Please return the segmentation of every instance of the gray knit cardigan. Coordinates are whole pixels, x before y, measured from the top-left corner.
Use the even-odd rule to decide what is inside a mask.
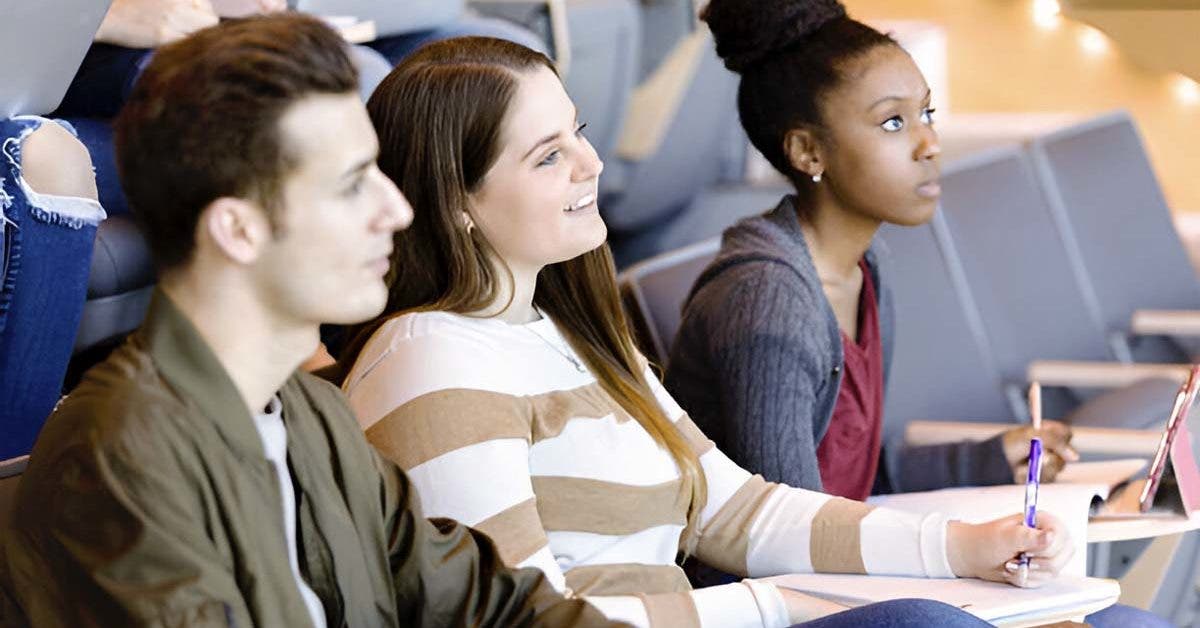
[[[718,447],[738,464],[768,480],[814,490],[822,490],[815,451],[829,424],[841,385],[843,352],[839,326],[824,293],[801,229],[794,197],[788,196],[767,214],[744,220],[724,232],[721,251],[692,288],[667,365],[665,387]],[[912,447],[886,442],[876,492],[929,490],[952,486],[1010,483],[1014,478],[1003,454],[1000,436],[984,442]],[[894,311],[888,280],[887,251],[877,238],[866,254],[877,296],[886,383],[892,358]]]

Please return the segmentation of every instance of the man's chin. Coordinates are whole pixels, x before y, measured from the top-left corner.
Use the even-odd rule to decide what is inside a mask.
[[[322,324],[347,325],[354,325],[374,319],[382,313],[386,304],[386,298],[362,298],[354,303],[344,300],[336,308],[332,308],[321,315]]]

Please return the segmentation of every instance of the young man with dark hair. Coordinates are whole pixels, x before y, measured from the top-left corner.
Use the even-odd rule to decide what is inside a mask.
[[[212,27],[158,51],[118,121],[117,145],[123,182],[155,256],[161,281],[144,325],[65,400],[41,433],[18,491],[13,527],[0,534],[0,624],[51,626],[319,626],[582,625],[607,624],[595,608],[557,595],[537,569],[508,571],[488,539],[451,521],[426,521],[405,477],[370,449],[338,390],[296,368],[317,347],[319,323],[357,323],[382,311],[392,234],[411,220],[411,208],[375,164],[378,142],[357,93],[355,71],[337,35],[315,20],[291,15],[249,19]]]

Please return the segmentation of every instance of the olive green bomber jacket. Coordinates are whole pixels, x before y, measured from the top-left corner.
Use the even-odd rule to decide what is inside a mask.
[[[13,528],[0,531],[0,626],[305,626],[312,625],[289,567],[277,479],[246,406],[224,369],[187,318],[161,292],[156,294],[144,326],[103,364],[91,370],[45,425],[17,492]],[[302,575],[323,602],[329,626],[610,625],[592,606],[557,594],[537,569],[507,570],[487,537],[451,521],[427,521],[404,474],[373,452],[337,388],[299,371],[279,389],[288,436],[288,459],[296,490],[298,552]]]

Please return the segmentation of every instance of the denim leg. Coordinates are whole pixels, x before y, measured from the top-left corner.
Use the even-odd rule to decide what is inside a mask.
[[[1172,628],[1174,624],[1148,611],[1125,605],[1117,604],[1087,616],[1084,621],[1095,628]]]
[[[101,204],[110,214],[117,215],[128,213],[128,206],[118,178],[110,119],[114,117],[125,102],[134,84],[153,56],[153,49],[136,49],[95,42],[89,49],[58,108],[51,116],[68,120],[75,128],[80,141],[87,147],[94,163]]]
[[[59,398],[66,367],[69,361],[85,298],[96,227],[106,216],[99,203],[90,199],[39,194],[28,186],[21,171],[21,151],[24,140],[45,122],[44,118],[28,116],[0,120],[0,460],[28,453],[44,421]]]
[[[855,628],[868,625],[873,628],[925,628],[935,626],[941,628],[983,628],[991,625],[955,607],[936,601],[920,599],[901,599],[878,603],[856,608],[812,621],[798,624],[796,628]]]
[[[427,43],[463,36],[486,36],[509,40],[544,53],[549,53],[546,44],[530,31],[515,23],[499,18],[482,16],[468,13],[453,23],[434,29],[381,38],[365,44],[382,54],[395,66],[406,56]]]

